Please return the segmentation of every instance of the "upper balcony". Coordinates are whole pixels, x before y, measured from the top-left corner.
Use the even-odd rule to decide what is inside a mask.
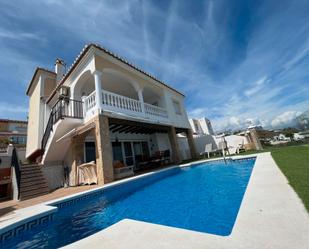
[[[149,84],[145,84],[143,85],[129,78],[128,76],[113,70],[108,70],[103,72],[95,71],[91,74],[88,70],[77,82],[77,83],[70,87],[71,91],[71,98],[82,101],[85,122],[90,119],[100,110],[124,118],[130,118],[141,119],[148,122],[168,124],[169,122],[169,117],[167,109],[166,97],[163,88]]]
[[[104,90],[105,91],[101,91],[101,103],[97,103],[97,97],[96,91],[92,92],[89,96],[83,98],[84,108],[84,116],[86,119],[91,117],[95,112],[96,109],[101,109],[105,111],[115,112],[114,113],[145,119],[149,119],[150,121],[161,122],[167,122],[168,118],[167,110],[164,108],[146,103],[141,101]]]

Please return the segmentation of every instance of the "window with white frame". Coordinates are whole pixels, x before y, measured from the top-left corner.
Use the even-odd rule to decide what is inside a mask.
[[[173,100],[173,104],[174,108],[176,114],[181,115],[182,114],[181,107],[179,102],[175,100]]]

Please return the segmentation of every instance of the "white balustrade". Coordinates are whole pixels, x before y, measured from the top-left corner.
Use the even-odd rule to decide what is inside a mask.
[[[86,113],[90,110],[96,106],[96,104],[95,91],[93,92],[88,96],[86,97],[84,101],[85,111]]]
[[[102,92],[102,104],[104,110],[113,111],[135,116],[152,119],[157,121],[158,120],[167,120],[168,117],[166,109],[156,106],[150,104],[144,103],[144,107],[145,113],[143,113],[142,103],[140,101],[120,95],[104,90]],[[88,96],[84,99],[84,104],[85,116],[89,116],[87,114],[96,107],[96,95],[95,91]]]
[[[166,118],[168,117],[167,112],[165,109],[160,107],[145,103],[144,105],[145,107],[145,113],[148,115],[161,117]]]
[[[108,108],[109,109],[115,109],[132,112],[141,113],[142,113],[141,102],[137,100],[133,99],[120,95],[104,90],[102,93],[104,95],[102,96],[103,102],[103,106]]]

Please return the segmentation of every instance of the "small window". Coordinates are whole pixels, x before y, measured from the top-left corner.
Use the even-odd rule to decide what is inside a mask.
[[[181,115],[182,114],[180,104],[179,102],[174,100],[173,103],[175,111],[176,114]]]

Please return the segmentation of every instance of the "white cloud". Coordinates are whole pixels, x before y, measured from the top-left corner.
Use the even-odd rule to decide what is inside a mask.
[[[264,84],[265,84],[267,80],[267,76],[261,78],[255,82],[254,83],[252,86],[247,89],[244,93],[247,97],[251,97],[252,96],[258,92],[262,89]]]
[[[287,111],[279,115],[272,120],[271,125],[275,128],[280,128],[288,126],[292,126],[295,125],[296,120],[294,119],[298,116],[301,115],[301,112],[297,111]]]
[[[10,39],[22,41],[26,39],[35,40],[43,41],[43,37],[39,35],[34,33],[22,32],[15,32],[3,29],[0,29],[0,38],[5,39]]]
[[[204,108],[198,108],[194,109],[188,112],[189,119],[190,118],[199,118],[206,117],[206,110],[208,109]]]

